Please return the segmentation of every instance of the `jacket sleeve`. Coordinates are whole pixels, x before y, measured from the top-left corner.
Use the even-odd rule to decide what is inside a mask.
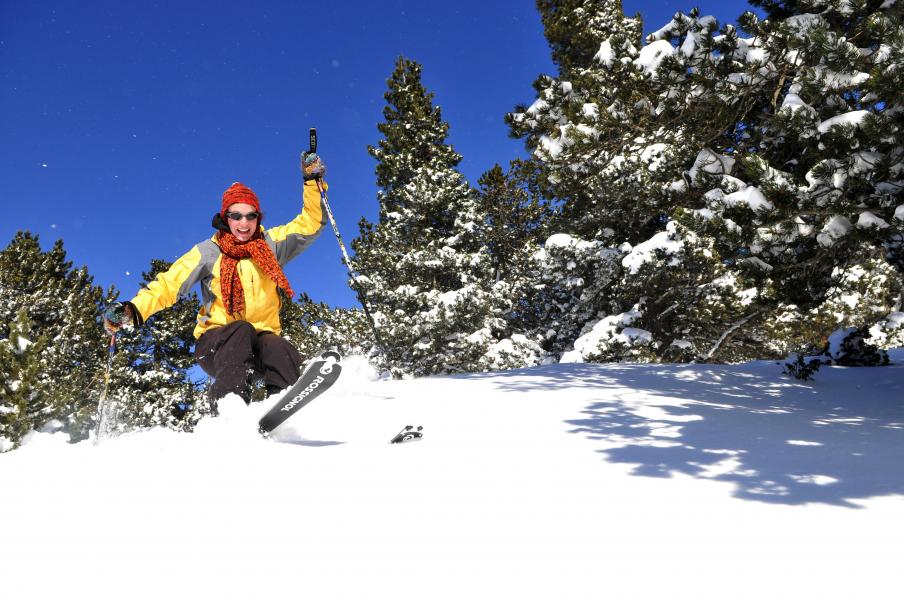
[[[266,230],[267,238],[273,248],[279,264],[283,266],[302,252],[318,237],[326,223],[327,217],[325,208],[316,181],[311,180],[304,183],[303,190],[303,208],[300,214],[288,224]],[[329,188],[324,181],[323,186],[325,190]]]
[[[135,297],[130,301],[132,305],[138,312],[137,318],[140,324],[157,312],[173,305],[181,295],[186,294],[193,285],[200,280],[203,275],[201,265],[202,253],[198,245],[175,261],[167,271],[159,274],[154,280],[141,289]]]

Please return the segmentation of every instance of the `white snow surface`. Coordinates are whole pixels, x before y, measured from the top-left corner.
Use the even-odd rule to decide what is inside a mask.
[[[895,350],[892,366],[868,368],[823,367],[808,384],[781,375],[781,365],[766,361],[734,365],[559,364],[506,372],[400,381],[378,381],[360,359],[348,360],[337,386],[292,417],[271,440],[255,433],[257,419],[272,401],[246,406],[234,396],[221,401],[221,416],[202,421],[193,435],[155,429],[90,443],[68,444],[63,434],[33,433],[22,448],[0,455],[0,564],[4,598],[63,598],[78,590],[93,600],[183,598],[570,598],[667,599],[899,598],[904,546],[904,400],[904,350]],[[405,424],[424,426],[422,441],[392,446],[387,441]]]

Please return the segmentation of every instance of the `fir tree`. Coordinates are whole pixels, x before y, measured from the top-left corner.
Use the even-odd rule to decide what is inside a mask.
[[[193,381],[190,371],[195,365],[193,353],[194,341],[193,332],[200,305],[197,295],[193,292],[178,300],[173,306],[150,317],[141,327],[121,330],[118,334],[118,351],[115,357],[109,395],[115,410],[115,416],[108,425],[108,433],[157,426],[163,426],[178,430],[189,431],[200,418],[210,411],[200,384]],[[167,261],[156,259],[151,261],[150,270],[143,273],[143,283],[148,284],[172,265]]]
[[[514,134],[523,137],[541,167],[548,191],[564,203],[558,229],[624,252],[621,277],[605,297],[581,292],[561,315],[590,315],[581,335],[582,356],[606,359],[605,339],[631,329],[632,355],[655,359],[673,358],[678,347],[687,358],[731,361],[780,353],[792,337],[813,343],[826,336],[830,314],[837,325],[870,325],[901,303],[901,133],[901,17],[894,3],[877,1],[845,2],[802,0],[798,2],[763,2],[770,19],[744,14],[739,30],[693,11],[678,15],[640,47],[622,42],[627,26],[618,27],[618,3],[594,3],[599,11],[613,10],[611,34],[588,63],[584,42],[569,61],[558,59],[560,78],[540,78],[536,103],[509,116]],[[832,298],[850,299],[861,287],[869,293],[843,309]],[[565,289],[573,279],[565,275],[547,287]],[[590,272],[579,287],[598,288]],[[853,272],[872,281],[854,286]],[[616,281],[610,268],[601,279]]]
[[[501,309],[501,320],[494,331],[492,348],[480,365],[482,370],[532,365],[540,360],[545,353],[538,344],[542,337],[537,331],[545,315],[537,302],[537,272],[534,256],[547,236],[547,227],[554,210],[543,197],[536,184],[535,164],[518,160],[512,162],[507,173],[498,164],[482,175],[478,182],[478,211],[483,220],[476,231],[488,255],[491,270],[485,283],[495,305]]]
[[[625,18],[620,1],[578,0],[541,1],[537,3],[559,72],[557,76],[541,75],[534,84],[538,97],[530,107],[520,106],[507,117],[513,136],[523,138],[537,165],[537,183],[542,193],[561,201],[561,215],[555,224],[556,230],[586,239],[642,241],[663,227],[662,208],[657,201],[657,187],[667,183],[664,166],[679,159],[672,156],[680,146],[675,143],[682,129],[673,121],[657,118],[657,81],[640,62],[641,24],[639,18]]]
[[[375,346],[370,327],[362,310],[358,309],[332,308],[322,302],[316,303],[307,294],[302,293],[296,302],[284,301],[279,314],[283,329],[282,335],[296,346],[303,358],[312,358],[327,349],[334,349],[344,356],[355,354],[367,354]]]
[[[764,2],[767,20],[748,12],[739,20],[749,39],[729,26],[703,54],[697,83],[737,110],[735,121],[709,140],[709,148],[736,166],[726,174],[701,172],[692,184],[688,210],[677,216],[689,225],[718,239],[717,252],[732,265],[752,268],[761,292],[755,306],[766,317],[750,323],[773,340],[792,339],[805,346],[813,345],[839,327],[865,327],[885,318],[901,298],[900,255],[904,214],[896,211],[902,201],[904,157],[902,76],[898,67],[904,57],[904,31],[899,13],[895,15],[890,4],[878,1],[846,2],[803,0],[799,2]],[[675,25],[660,34],[682,48],[688,37]],[[689,110],[705,110],[690,99]]]
[[[15,386],[12,403],[20,420],[19,435],[23,427],[40,428],[51,423],[67,430],[74,439],[84,437],[90,428],[99,393],[100,376],[105,347],[97,316],[103,293],[84,268],[75,269],[67,259],[62,241],[57,241],[49,251],[42,251],[37,236],[21,231],[0,254],[0,337],[5,343],[2,378],[8,380],[7,386]]]
[[[384,138],[368,151],[377,159],[379,221],[375,224],[361,221],[360,236],[352,243],[357,255],[353,262],[371,307],[386,350],[385,365],[397,374],[423,375],[476,369],[505,325],[498,299],[492,288],[490,257],[478,233],[485,219],[478,209],[477,195],[457,169],[461,158],[446,141],[449,127],[421,81],[421,65],[400,57],[388,82],[383,122],[377,126]]]
[[[0,452],[5,452],[15,447],[19,442],[35,425],[33,417],[29,411],[29,402],[34,399],[35,390],[40,374],[40,354],[47,346],[47,336],[40,336],[37,340],[32,332],[32,326],[25,308],[20,308],[17,314],[15,321],[9,324],[8,338],[0,339]],[[6,291],[0,288],[0,292]]]

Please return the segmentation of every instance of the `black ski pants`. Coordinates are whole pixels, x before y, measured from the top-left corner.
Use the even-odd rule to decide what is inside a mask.
[[[291,386],[299,378],[302,359],[296,348],[286,340],[270,332],[257,332],[248,321],[236,321],[225,326],[212,329],[201,336],[196,345],[195,356],[202,369],[215,380],[209,391],[210,400],[215,401],[230,393],[236,393],[249,402],[251,397],[251,383],[255,375],[262,375],[269,395]]]

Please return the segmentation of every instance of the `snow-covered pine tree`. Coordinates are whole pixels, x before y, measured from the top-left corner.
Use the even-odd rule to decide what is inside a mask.
[[[115,418],[107,422],[108,433],[157,426],[162,426],[181,431],[189,431],[202,416],[210,412],[200,383],[192,382],[190,370],[195,364],[193,354],[194,339],[193,332],[200,303],[194,292],[179,299],[173,306],[152,316],[141,327],[121,330],[117,336],[118,346],[111,378],[109,397],[115,412]],[[172,265],[166,260],[153,259],[148,272],[143,272],[143,283],[147,284]]]
[[[536,187],[536,177],[533,172],[535,164],[527,161],[517,160],[511,162],[509,171],[505,171],[498,164],[482,175],[478,182],[478,211],[485,219],[481,226],[481,239],[489,255],[493,280],[523,279],[527,276],[528,262],[524,257],[526,251],[531,253],[545,239],[552,208]]]
[[[901,244],[901,72],[901,13],[895,2],[802,1],[765,3],[770,20],[747,13],[739,20],[749,37],[730,25],[720,31],[715,18],[680,13],[644,45],[617,57],[612,41],[601,42],[596,65],[568,66],[574,80],[600,70],[595,80],[604,84],[607,70],[624,69],[622,94],[637,101],[613,103],[607,111],[574,110],[588,93],[569,82],[549,80],[534,106],[511,115],[514,134],[526,136],[528,146],[547,171],[551,189],[564,202],[562,228],[626,251],[624,278],[610,294],[624,312],[606,315],[604,306],[566,307],[571,314],[597,314],[585,326],[585,336],[615,320],[614,336],[631,326],[631,340],[644,340],[652,359],[669,358],[677,344],[689,356],[730,361],[782,352],[783,340],[793,333],[812,342],[827,335],[816,313],[835,316],[836,325],[897,322],[886,314],[900,303],[900,276],[882,264],[897,265]],[[831,297],[851,299],[843,286],[858,272],[873,279],[869,294],[838,313]],[[627,265],[644,249],[654,249],[657,268],[632,271]],[[582,340],[584,358],[607,344]],[[589,123],[585,116],[604,112],[617,118]],[[599,192],[582,196],[569,178]],[[650,154],[647,171],[627,172]],[[638,214],[631,216],[628,190],[632,190]],[[601,10],[616,3],[589,3]],[[605,212],[611,204],[616,224]],[[613,95],[602,85],[601,98]],[[651,141],[663,144],[657,154]],[[588,171],[588,159],[599,161]]]
[[[563,233],[558,233],[550,236],[532,258],[535,264],[536,276],[533,287],[528,296],[530,305],[537,315],[536,324],[524,330],[527,335],[538,338],[553,360],[572,350],[577,339],[604,316],[621,312],[616,286],[622,273],[621,260],[625,252],[619,249],[607,247],[604,242],[583,240]]]
[[[765,20],[750,12],[740,17],[741,33],[729,26],[703,50],[695,77],[700,94],[687,97],[688,112],[714,114],[713,101],[697,103],[708,96],[738,111],[733,124],[711,139],[698,157],[699,176],[693,178],[688,210],[677,217],[686,225],[716,238],[716,252],[737,272],[745,270],[755,279],[759,294],[750,308],[762,314],[744,328],[780,353],[788,342],[801,346],[820,345],[835,328],[864,329],[900,310],[902,289],[901,251],[904,232],[904,77],[904,35],[900,7],[882,0],[802,0],[794,2],[753,1],[767,11]],[[691,38],[682,30],[693,15],[680,18],[653,36],[683,49]]]
[[[47,335],[36,338],[32,331],[32,325],[24,307],[19,309],[15,321],[9,324],[8,337],[0,339],[0,453],[13,449],[34,426],[33,418],[29,413],[29,402],[33,397],[41,370],[40,355],[47,345]],[[0,286],[0,293],[5,295],[6,290]]]
[[[333,308],[322,302],[314,302],[306,293],[302,293],[296,302],[291,302],[285,297],[279,314],[282,325],[282,335],[296,346],[304,359],[309,359],[328,349],[335,349],[343,356],[354,354],[369,354],[375,343],[366,317],[361,309]]]
[[[683,123],[656,118],[661,100],[656,97],[657,81],[651,74],[658,56],[640,55],[642,25],[639,17],[626,18],[620,0],[537,0],[558,73],[556,77],[541,75],[534,84],[538,96],[530,107],[520,106],[507,117],[513,136],[522,137],[538,166],[537,183],[544,194],[561,200],[561,217],[555,226],[558,231],[586,239],[640,242],[663,228],[662,213],[655,189],[668,181],[659,175],[672,162]]]
[[[482,220],[475,231],[489,256],[491,270],[485,284],[493,299],[492,303],[500,314],[501,319],[493,329],[493,343],[479,364],[480,370],[488,370],[533,365],[543,359],[545,353],[539,344],[542,338],[537,333],[545,316],[539,305],[534,301],[537,294],[537,271],[533,257],[546,237],[548,223],[553,213],[552,208],[537,189],[534,163],[520,160],[512,161],[507,172],[497,165],[482,175],[478,182],[478,212]],[[533,332],[527,337],[524,332]]]
[[[360,282],[373,311],[385,349],[384,366],[396,374],[425,375],[437,373],[476,370],[499,330],[505,327],[490,278],[492,271],[489,256],[476,233],[484,220],[477,208],[477,195],[456,167],[462,158],[446,141],[449,127],[421,81],[421,65],[400,56],[388,84],[383,122],[377,126],[384,138],[368,151],[379,161],[376,170],[380,208],[378,223],[360,222],[360,236],[352,243],[356,254],[352,267],[362,275]]]
[[[687,304],[708,302],[722,269],[707,240],[669,221],[676,207],[673,181],[689,166],[703,135],[711,130],[710,121],[694,122],[682,107],[692,85],[691,77],[677,75],[681,68],[692,74],[694,51],[679,62],[669,42],[642,45],[640,18],[625,18],[620,2],[562,0],[537,2],[559,72],[557,77],[541,76],[535,84],[539,96],[531,107],[519,107],[508,118],[513,134],[523,138],[539,167],[541,190],[561,201],[561,213],[551,226],[556,233],[537,256],[543,292],[536,302],[547,314],[546,346],[557,355],[575,347],[566,360],[662,359],[694,356],[698,344],[688,340],[690,314],[712,316],[712,310]],[[694,39],[705,43],[715,24],[703,19],[694,25]]]
[[[18,387],[18,399],[8,406],[4,398],[1,405],[16,408],[22,427],[35,428],[64,428],[74,440],[84,437],[90,428],[99,394],[105,346],[97,316],[103,293],[84,268],[75,269],[67,259],[62,241],[58,240],[48,252],[41,249],[38,237],[28,232],[19,232],[0,254],[0,336],[13,356],[6,352],[0,377],[7,381],[7,390]],[[24,340],[34,342],[30,347]],[[22,400],[26,403],[22,414]]]

